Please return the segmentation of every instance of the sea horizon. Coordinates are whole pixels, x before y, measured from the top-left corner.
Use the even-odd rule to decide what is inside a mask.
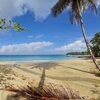
[[[0,55],[0,61],[26,61],[39,60],[53,60],[51,61],[56,60],[67,60],[79,58],[77,56],[73,56],[69,55],[71,56],[67,55],[55,54],[50,54],[42,55],[44,54],[40,55]]]

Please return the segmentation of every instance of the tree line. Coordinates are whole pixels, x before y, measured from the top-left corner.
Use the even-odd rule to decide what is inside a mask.
[[[91,40],[90,39],[91,47],[92,51],[95,57],[100,57],[100,32],[97,32]],[[86,51],[81,51],[83,52],[70,52],[65,55],[88,55],[90,54]]]
[[[70,52],[65,55],[88,55],[88,52]]]
[[[100,32],[96,33],[95,35],[90,42],[91,42],[91,45],[92,51],[95,57],[100,57]]]

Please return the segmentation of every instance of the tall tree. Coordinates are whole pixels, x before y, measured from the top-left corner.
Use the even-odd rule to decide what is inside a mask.
[[[65,8],[71,9],[69,10],[70,12],[70,19],[72,24],[75,22],[81,25],[81,27],[84,39],[89,53],[90,54],[93,61],[96,67],[100,72],[100,66],[98,65],[96,60],[94,56],[90,47],[90,45],[88,41],[84,25],[82,17],[83,12],[87,9],[91,7],[93,12],[97,14],[97,10],[95,0],[58,0],[58,1],[54,7],[52,9],[52,13],[55,17],[62,13],[62,10],[63,12]]]
[[[93,37],[91,41],[92,45],[91,48],[92,46],[92,50],[94,54],[96,57],[100,57],[100,32],[99,32],[97,33],[96,33],[94,37]]]

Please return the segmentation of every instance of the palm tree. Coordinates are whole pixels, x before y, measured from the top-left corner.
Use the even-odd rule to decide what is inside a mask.
[[[100,72],[100,66],[98,65],[96,60],[93,54],[90,46],[88,41],[85,29],[82,17],[82,13],[87,9],[90,7],[91,7],[93,11],[97,14],[97,10],[95,0],[58,0],[58,1],[54,7],[52,9],[52,13],[54,17],[55,15],[55,17],[62,13],[62,11],[66,8],[68,8],[70,12],[70,19],[72,24],[75,22],[81,25],[81,27],[84,39],[86,43],[87,49],[89,53],[90,54],[93,61],[96,67]]]

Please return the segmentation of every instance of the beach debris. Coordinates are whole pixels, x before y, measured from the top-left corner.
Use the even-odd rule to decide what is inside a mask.
[[[14,64],[13,67],[20,67],[20,64]]]
[[[82,99],[79,95],[79,93],[73,90],[68,86],[68,87],[62,85],[50,83],[46,85],[44,85],[42,89],[37,87],[27,86],[28,87],[18,88],[18,89],[12,86],[11,86],[8,88],[4,90],[16,93],[15,96],[12,97],[21,96],[27,98],[27,100],[82,100]]]

